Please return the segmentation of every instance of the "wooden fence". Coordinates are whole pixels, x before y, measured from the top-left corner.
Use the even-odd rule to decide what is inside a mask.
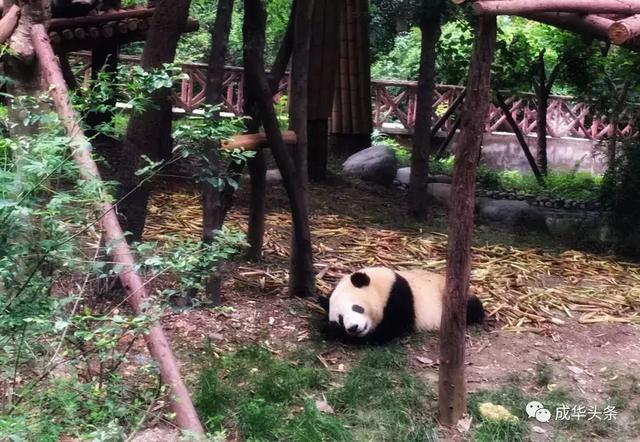
[[[615,133],[622,138],[638,135],[638,106],[627,106],[617,125],[613,125],[607,116],[597,113],[592,105],[567,96],[551,96],[548,103],[547,116],[548,134],[552,137],[571,137],[595,140],[600,140],[610,137]],[[417,82],[400,80],[380,80],[372,79],[373,118],[374,127],[382,132],[395,133],[412,133],[415,123],[417,87]],[[173,94],[174,105],[188,112],[192,112],[204,103],[206,80],[206,65],[199,63],[184,63],[182,67],[186,77]],[[525,135],[535,135],[537,111],[534,94],[522,94],[505,100],[514,119]],[[434,125],[445,115],[445,121],[440,121],[441,127],[446,133],[455,126],[456,112],[446,112],[464,90],[462,86],[437,85],[434,106]],[[242,67],[227,66],[223,83],[225,110],[240,115],[242,111],[244,73]],[[491,104],[486,128],[486,132],[513,132],[501,108]],[[86,82],[90,75],[90,56],[86,53],[73,53],[74,59],[82,64],[82,71]],[[288,77],[281,82],[276,101],[288,92]],[[122,56],[121,61],[129,63],[140,62],[137,58]]]

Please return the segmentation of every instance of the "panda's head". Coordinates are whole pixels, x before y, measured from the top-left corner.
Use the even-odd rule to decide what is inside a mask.
[[[338,284],[330,296],[328,304],[328,318],[330,323],[341,328],[349,335],[355,337],[363,337],[373,332],[382,319],[386,299],[395,275],[390,269],[364,269],[344,277]],[[386,280],[390,283],[385,284]]]

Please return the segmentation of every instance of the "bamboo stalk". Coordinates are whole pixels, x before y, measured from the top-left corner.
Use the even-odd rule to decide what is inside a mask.
[[[40,63],[44,79],[49,86],[54,105],[70,139],[74,158],[83,179],[88,182],[101,179],[97,166],[90,154],[91,146],[78,123],[78,116],[71,106],[68,93],[59,64],[50,44],[47,32],[42,24],[34,24],[31,30],[31,36],[35,52]],[[199,434],[204,432],[185,385],[181,378],[175,357],[170,348],[167,338],[158,322],[154,322],[144,336],[149,352],[158,364],[162,380],[171,390],[171,404],[176,417],[176,423],[180,428]],[[101,215],[100,223],[104,232],[105,243],[111,244],[111,253],[113,262],[123,265],[123,270],[118,274],[127,295],[127,300],[136,314],[140,314],[143,310],[142,306],[148,295],[144,282],[135,270],[136,266],[135,259],[128,246],[113,206],[108,203],[98,203],[96,207]]]

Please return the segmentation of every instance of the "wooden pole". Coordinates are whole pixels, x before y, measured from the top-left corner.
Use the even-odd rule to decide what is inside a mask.
[[[608,38],[614,43],[619,45],[637,37],[640,36],[640,13],[612,23],[608,30]]]
[[[14,31],[17,26],[20,14],[20,8],[16,4],[12,4],[0,20],[0,44],[8,40]]]
[[[462,127],[455,159],[448,219],[448,244],[446,286],[446,296],[443,309],[440,333],[439,414],[439,420],[444,425],[455,426],[466,410],[466,391],[464,371],[464,360],[467,300],[471,266],[471,249],[474,221],[476,167],[478,162],[485,125],[490,103],[490,86],[491,66],[494,58],[497,27],[496,16],[479,17],[476,25],[474,42],[470,65]]]
[[[534,175],[539,184],[544,184],[544,178],[541,173],[529,148],[525,138],[520,128],[514,120],[510,110],[500,92],[496,90],[496,102],[502,110],[518,141],[522,149]]]
[[[636,0],[564,0],[560,1],[556,0],[481,0],[473,3],[474,12],[479,15],[518,15],[553,11],[556,12],[569,12],[585,14],[601,14],[605,13],[629,15],[640,13],[640,3]]]
[[[428,1],[424,1],[422,15],[420,20],[421,38],[421,46],[420,67],[417,91],[416,118],[413,139],[408,197],[408,213],[415,220],[427,220],[429,213],[428,186],[429,160],[433,146],[432,127],[433,105],[435,89],[436,48],[441,32],[441,17],[444,6],[443,1],[433,2],[431,7]]]
[[[81,176],[86,181],[101,181],[98,169],[90,154],[91,146],[78,124],[79,118],[69,103],[68,93],[58,61],[51,47],[44,25],[36,24],[31,28],[31,35],[35,51],[46,82],[50,87],[50,93],[59,116],[71,141],[74,159],[78,165]],[[171,404],[176,417],[176,423],[180,428],[200,434],[204,432],[187,390],[181,378],[175,357],[172,352],[166,337],[160,325],[155,321],[151,326],[148,333],[144,335],[150,354],[158,364],[162,380],[171,390]],[[126,298],[136,314],[142,313],[143,305],[147,298],[147,290],[141,278],[135,271],[136,265],[134,257],[128,246],[113,206],[108,203],[98,203],[96,208],[101,215],[100,223],[104,232],[105,243],[110,244],[112,261],[123,266],[119,276],[126,294]]]

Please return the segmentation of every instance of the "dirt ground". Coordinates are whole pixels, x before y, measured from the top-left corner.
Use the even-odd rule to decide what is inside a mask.
[[[583,404],[603,407],[617,395],[624,395],[628,406],[616,417],[625,430],[618,436],[601,437],[596,434],[585,434],[583,440],[640,440],[634,436],[639,430],[638,398],[629,393],[639,391],[640,329],[637,325],[622,323],[580,324],[578,320],[565,318],[560,326],[549,322],[536,329],[508,330],[503,322],[491,321],[485,330],[470,330],[466,355],[467,367],[467,387],[469,392],[515,385],[541,403],[549,392],[560,390],[570,392],[570,398]],[[281,234],[289,229],[289,223],[268,222],[264,261],[259,263],[235,262],[227,269],[223,291],[223,308],[176,311],[167,315],[162,321],[174,344],[188,382],[193,385],[207,348],[211,345],[219,355],[250,343],[258,343],[279,355],[304,346],[317,350],[318,361],[333,372],[347,372],[358,350],[333,343],[323,343],[317,337],[316,321],[318,314],[311,302],[286,297],[288,241],[281,241]],[[394,224],[406,228],[403,195],[398,190],[373,187],[341,180],[332,180],[327,184],[312,187],[313,212],[325,218],[331,216],[355,219],[365,228],[393,229]],[[186,235],[198,236],[199,219],[192,213],[193,223],[173,220],[173,213],[184,209],[184,200],[195,201],[198,197],[193,189],[181,189],[184,198],[172,206],[170,201],[159,199],[152,206],[146,236],[153,237],[160,235],[159,226]],[[408,364],[437,391],[439,341],[436,334],[408,338],[400,344],[406,347]],[[506,234],[479,229],[482,241],[515,244],[519,248],[539,247],[545,239],[527,237],[513,238]],[[335,280],[328,268],[343,274],[354,266],[348,255],[344,255],[319,268],[321,290],[326,292]],[[554,424],[531,421],[531,440],[556,440]],[[275,188],[270,190],[268,204],[270,215],[283,213],[287,205],[283,193]],[[230,214],[231,221],[241,225],[246,216],[246,194],[240,193],[235,211]],[[315,244],[315,252],[322,257],[325,250],[337,249],[343,239],[337,234],[335,242]],[[443,231],[445,224],[443,213],[436,212],[429,229]],[[468,436],[463,433],[444,431],[444,440],[463,440]],[[626,382],[624,389],[615,387],[622,381]]]

